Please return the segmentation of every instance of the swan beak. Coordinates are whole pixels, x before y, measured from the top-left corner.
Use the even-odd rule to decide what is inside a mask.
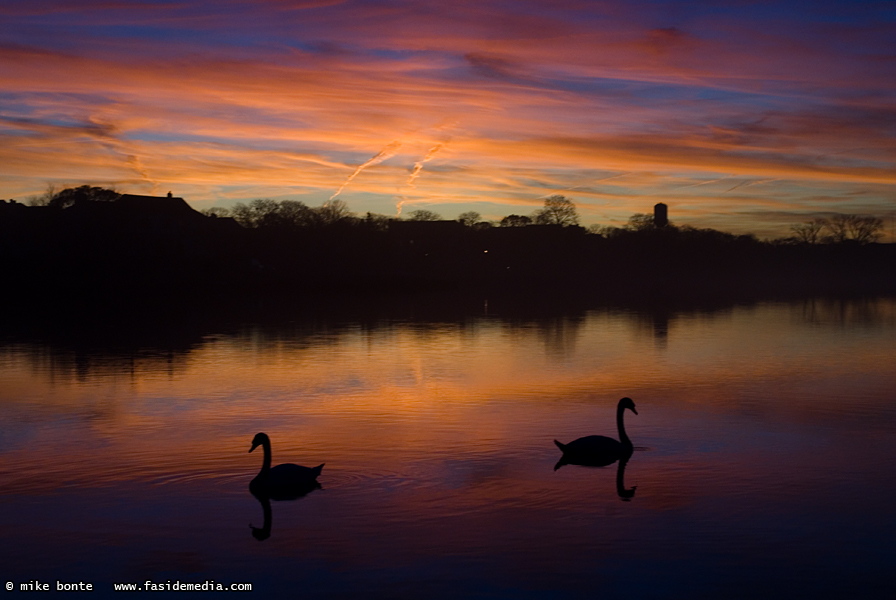
[[[631,408],[632,412],[636,415],[638,415],[637,411],[633,405]]]
[[[255,443],[254,442],[249,451],[249,453],[253,452],[255,448],[257,448],[259,444]]]

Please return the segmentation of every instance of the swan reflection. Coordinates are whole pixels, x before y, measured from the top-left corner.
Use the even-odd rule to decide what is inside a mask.
[[[256,497],[262,505],[264,518],[263,526],[260,528],[254,527],[250,522],[250,526],[254,538],[260,541],[267,540],[270,536],[272,520],[272,512],[270,498],[256,496]]]
[[[624,477],[625,469],[631,456],[627,456],[618,461],[616,480],[616,487],[617,495],[624,501],[628,501],[635,496],[637,486],[633,486],[629,489],[625,488]],[[576,462],[562,459],[554,467],[555,471],[563,466],[569,464],[590,467],[602,467],[608,465],[597,465],[584,462]]]
[[[626,489],[624,482],[624,471],[629,459],[627,458],[623,460],[620,460],[617,468],[616,483],[617,495],[624,501],[630,501],[630,499],[634,497],[637,486],[632,486],[631,489]]]

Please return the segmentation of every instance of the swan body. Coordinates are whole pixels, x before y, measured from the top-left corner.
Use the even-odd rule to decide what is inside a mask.
[[[627,460],[633,452],[633,446],[624,429],[623,416],[625,410],[629,409],[637,415],[634,402],[630,398],[626,397],[620,400],[617,406],[617,424],[619,440],[603,436],[595,435],[579,438],[566,444],[553,440],[563,454],[560,460],[555,466],[555,470],[566,464],[571,464],[596,467],[607,466],[621,459]]]
[[[294,499],[304,495],[320,486],[316,479],[321,473],[324,464],[311,468],[290,463],[286,463],[271,467],[271,445],[270,438],[264,433],[258,433],[254,438],[249,452],[254,451],[260,444],[263,448],[264,454],[264,461],[260,473],[250,482],[249,489],[255,496],[279,500]]]

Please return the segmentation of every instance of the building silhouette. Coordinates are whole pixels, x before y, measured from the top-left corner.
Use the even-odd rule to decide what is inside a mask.
[[[654,225],[657,227],[664,227],[668,225],[668,208],[666,204],[662,203],[657,203],[654,207]]]

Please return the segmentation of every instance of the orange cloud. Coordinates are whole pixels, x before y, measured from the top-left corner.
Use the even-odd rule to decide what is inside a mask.
[[[836,204],[886,211],[896,172],[896,147],[891,99],[896,87],[886,62],[831,48],[830,41],[871,52],[885,42],[886,26],[867,24],[864,38],[852,30],[827,28],[823,44],[814,24],[795,36],[738,16],[715,15],[673,26],[655,23],[620,3],[589,7],[541,4],[539,11],[506,13],[500,5],[467,2],[458,10],[435,6],[400,11],[386,3],[348,8],[331,2],[290,3],[273,1],[252,4],[253,21],[242,23],[249,6],[234,2],[212,16],[185,1],[179,12],[124,6],[103,13],[100,3],[44,3],[33,9],[20,4],[3,9],[11,20],[37,14],[96,25],[100,32],[90,44],[78,44],[64,26],[56,39],[0,37],[0,196],[38,193],[47,181],[174,189],[198,204],[294,194],[323,203],[360,168],[341,196],[357,211],[391,212],[399,198],[458,208],[475,201],[527,210],[547,194],[568,192],[582,207],[583,214],[620,220],[660,199],[688,204],[690,217],[699,218],[701,207],[813,211],[812,197],[836,197]],[[168,33],[170,44],[142,33],[110,35],[147,21]],[[451,140],[418,178],[421,157],[445,141],[448,122]],[[395,139],[403,145],[376,164],[363,165]],[[229,43],[236,30],[253,43]]]

